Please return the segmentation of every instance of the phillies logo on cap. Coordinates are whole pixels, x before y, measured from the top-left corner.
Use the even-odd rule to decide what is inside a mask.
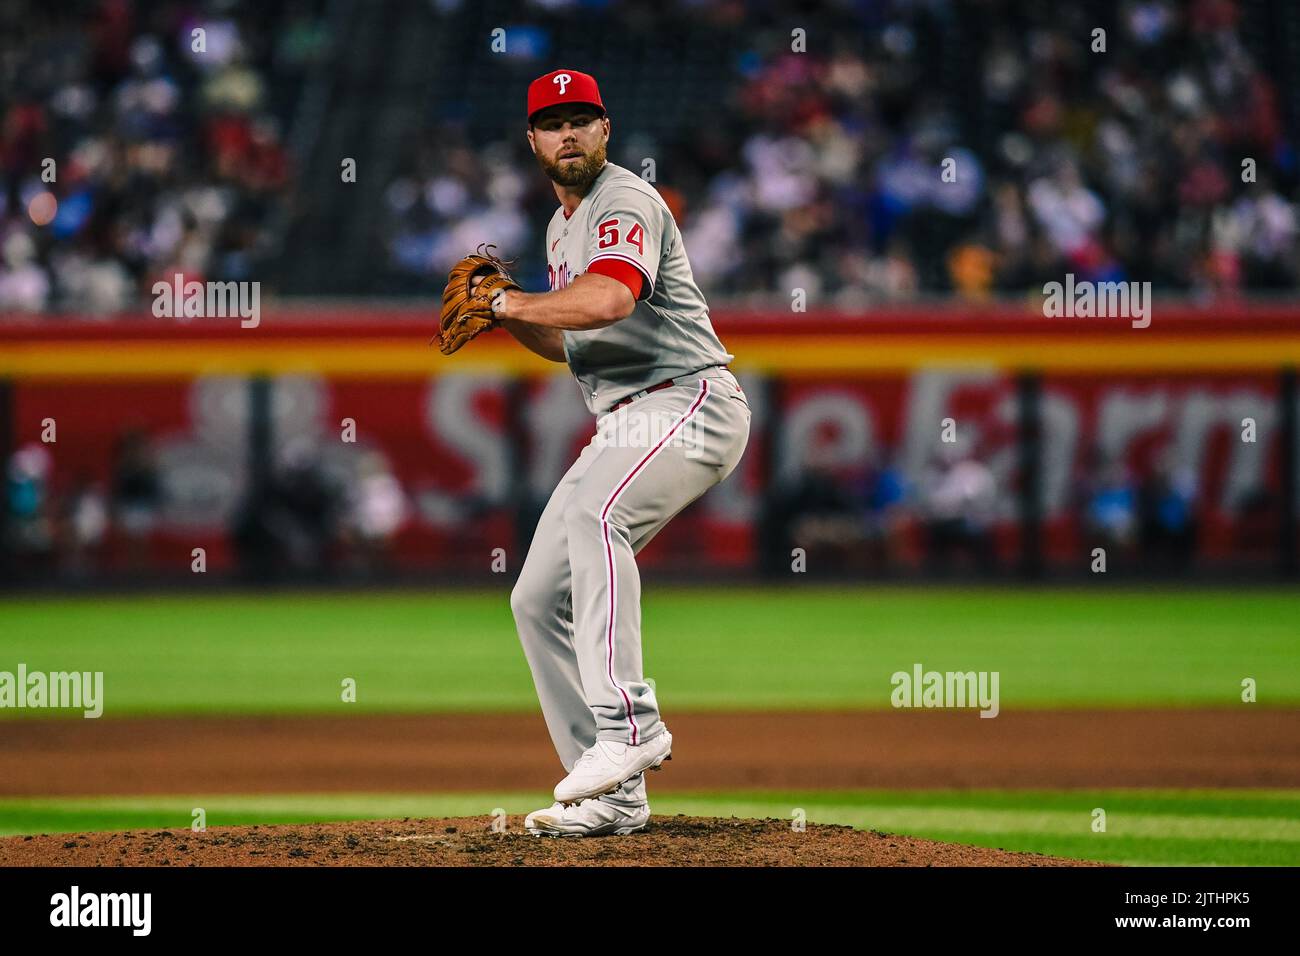
[[[527,101],[528,117],[530,122],[539,111],[555,105],[576,103],[594,106],[604,114],[605,110],[595,78],[589,74],[569,69],[558,69],[536,79],[529,85]]]

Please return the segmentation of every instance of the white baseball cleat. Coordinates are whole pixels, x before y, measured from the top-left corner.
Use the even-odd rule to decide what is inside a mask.
[[[548,809],[534,811],[525,818],[525,828],[534,836],[573,837],[588,837],[631,834],[645,828],[650,818],[649,804],[627,807],[593,799],[588,799],[577,804],[567,806],[558,802]]]
[[[672,735],[665,729],[660,735],[640,745],[633,745],[600,739],[580,757],[570,772],[554,789],[554,799],[561,804],[573,803],[612,792],[632,777],[646,770],[658,770],[665,759],[671,759]]]

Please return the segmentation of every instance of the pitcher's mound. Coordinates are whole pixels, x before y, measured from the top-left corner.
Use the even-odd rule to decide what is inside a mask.
[[[686,817],[655,817],[645,831],[627,836],[577,839],[534,837],[522,828],[522,816],[508,817],[505,832],[494,832],[491,817],[374,821],[280,826],[214,827],[198,834],[187,829],[31,836],[0,839],[0,866],[298,866],[608,866],[612,865],[865,866],[1088,866],[1099,864],[1033,854],[975,847],[829,825],[808,824],[803,832],[793,831],[790,820]]]

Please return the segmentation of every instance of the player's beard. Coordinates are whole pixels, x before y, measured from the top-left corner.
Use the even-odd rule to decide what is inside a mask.
[[[606,163],[607,151],[605,143],[601,143],[577,163],[563,163],[550,161],[539,152],[538,161],[548,176],[555,182],[562,186],[584,190],[591,185]]]

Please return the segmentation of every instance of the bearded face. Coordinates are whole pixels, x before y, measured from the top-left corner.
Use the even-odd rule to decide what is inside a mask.
[[[554,161],[549,160],[539,152],[538,159],[543,169],[552,180],[564,186],[579,189],[589,186],[599,174],[607,160],[607,151],[605,143],[600,143],[589,153],[579,152],[574,148],[562,151],[560,156]]]
[[[562,186],[583,190],[599,175],[607,160],[607,121],[590,107],[557,107],[540,114],[531,130],[535,154],[540,166],[553,181]]]

